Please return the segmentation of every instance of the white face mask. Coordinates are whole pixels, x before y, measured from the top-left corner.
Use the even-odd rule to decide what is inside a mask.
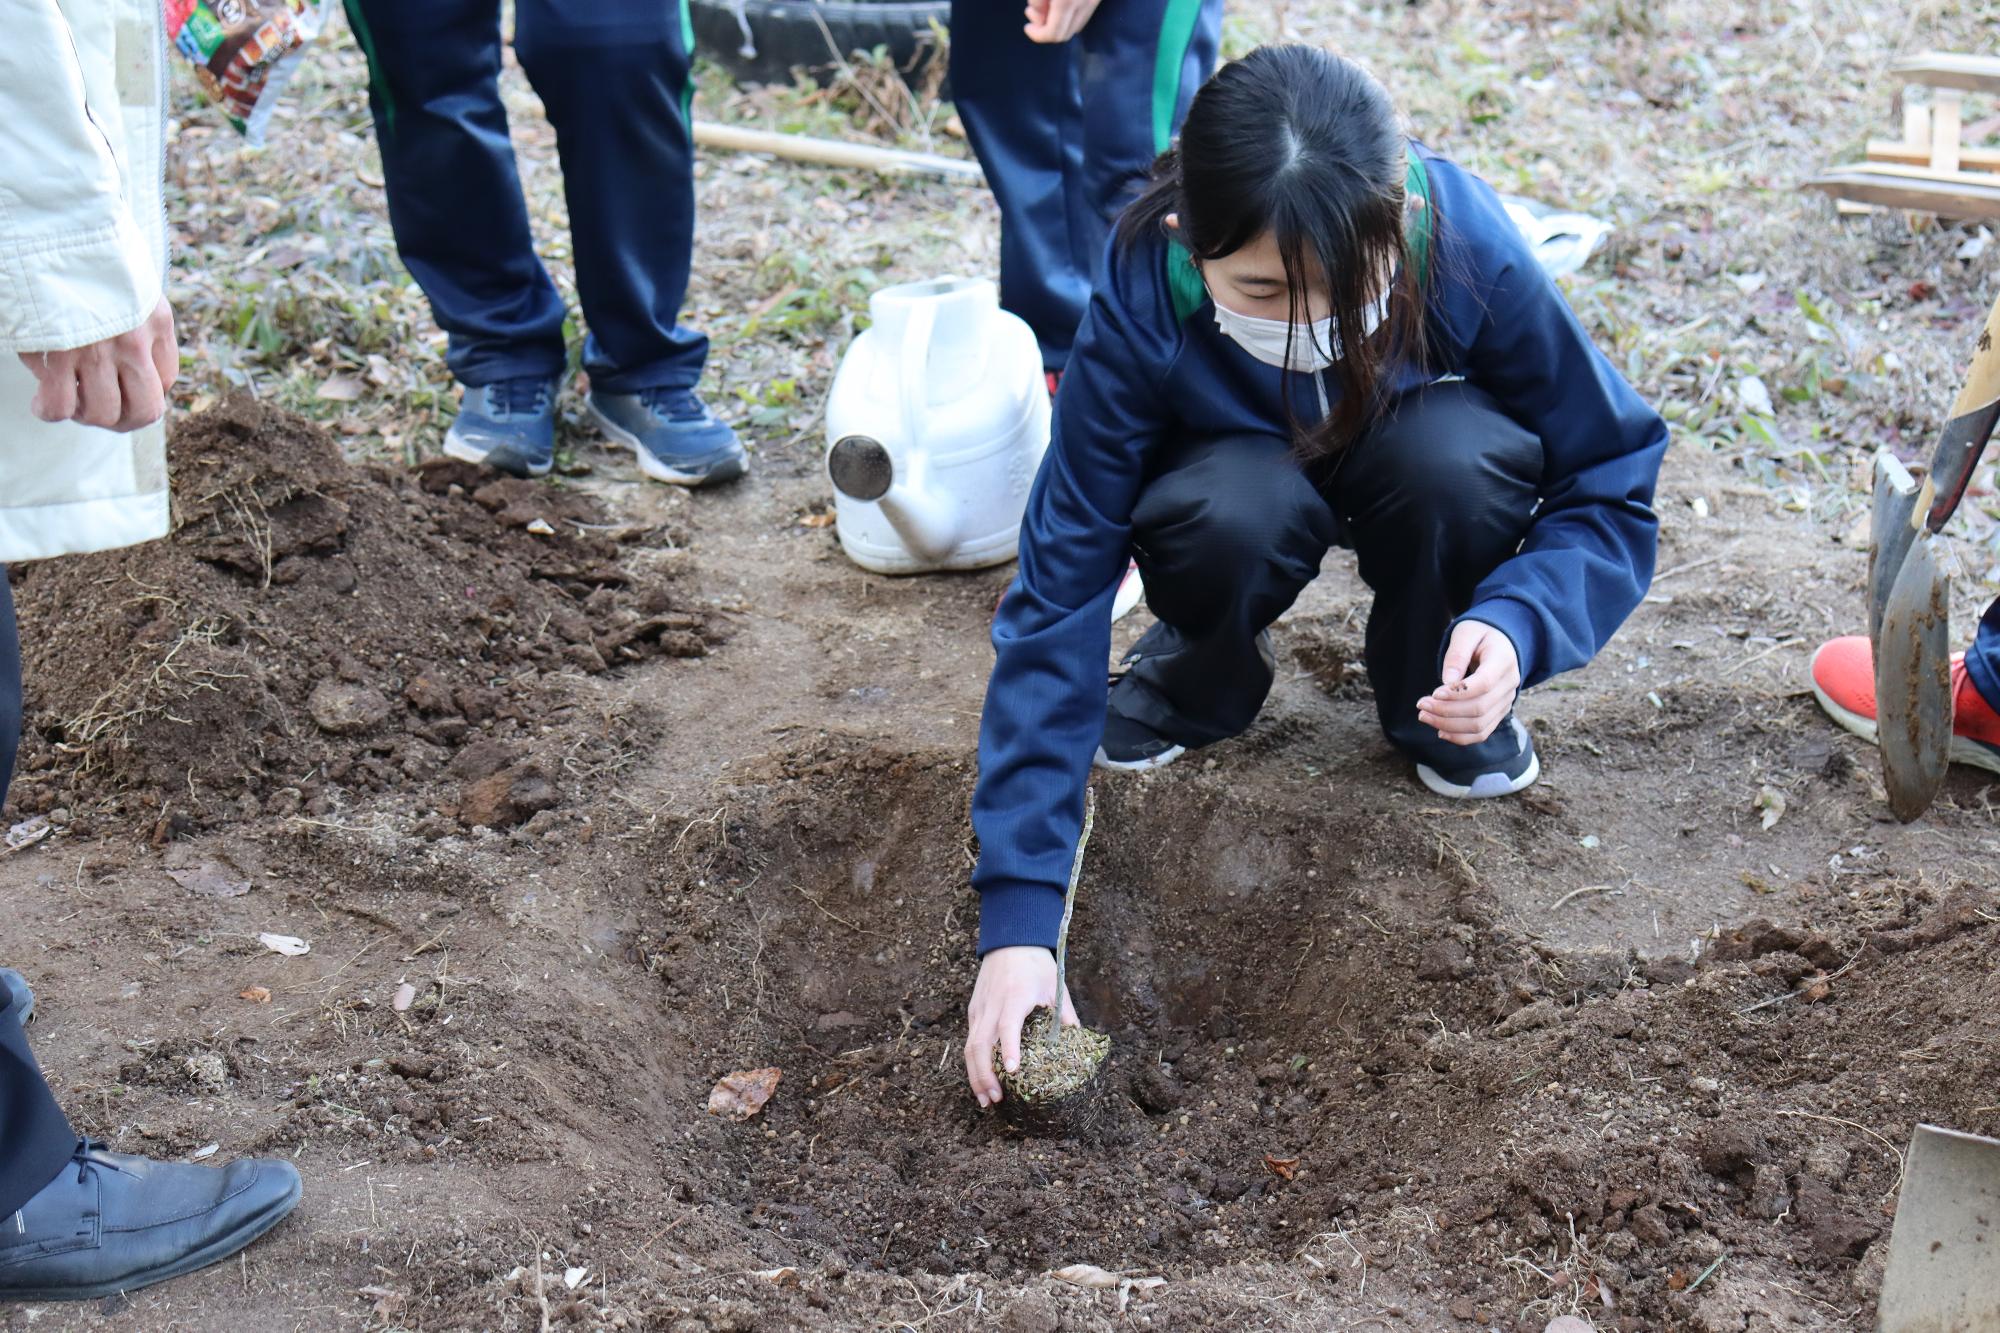
[[[1249,316],[1230,310],[1218,301],[1214,302],[1216,323],[1221,332],[1262,363],[1298,373],[1317,374],[1343,355],[1330,316],[1310,324],[1294,325],[1286,321]],[[1372,336],[1387,318],[1391,286],[1362,311],[1363,338]],[[1288,345],[1291,359],[1287,364]]]

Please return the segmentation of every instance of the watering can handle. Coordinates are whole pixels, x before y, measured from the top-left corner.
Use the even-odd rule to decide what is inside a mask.
[[[916,458],[921,456],[916,446],[923,437],[924,419],[926,411],[928,364],[936,314],[936,303],[925,301],[916,304],[905,327],[900,352],[900,386],[903,445],[907,457]]]

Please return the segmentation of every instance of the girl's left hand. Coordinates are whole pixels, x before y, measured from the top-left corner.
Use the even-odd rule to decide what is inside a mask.
[[[1505,633],[1480,621],[1461,621],[1454,630],[1443,661],[1441,686],[1417,703],[1420,720],[1437,731],[1443,739],[1466,747],[1486,740],[1512,710],[1520,682],[1518,661],[1511,641]]]
[[[1043,44],[1059,44],[1069,41],[1086,26],[1098,6],[1099,0],[1028,0],[1025,16],[1027,20],[1025,31],[1030,40]]]

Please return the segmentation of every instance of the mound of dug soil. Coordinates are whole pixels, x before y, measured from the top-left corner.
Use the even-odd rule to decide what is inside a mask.
[[[562,673],[595,674],[654,655],[701,656],[711,640],[702,614],[684,607],[672,583],[673,534],[614,526],[591,498],[441,460],[414,473],[348,465],[326,432],[276,410],[243,399],[180,422],[170,440],[176,528],[164,542],[15,569],[29,712],[14,800],[16,810],[146,814],[159,825],[158,836],[235,817],[327,811],[353,795],[439,786],[466,824],[514,824],[558,799],[550,775],[521,742],[550,708],[550,683]]]

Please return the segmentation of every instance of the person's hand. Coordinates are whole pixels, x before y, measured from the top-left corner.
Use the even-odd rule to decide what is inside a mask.
[[[1514,704],[1520,682],[1519,664],[1511,640],[1500,630],[1478,621],[1465,620],[1455,627],[1443,661],[1441,686],[1417,703],[1420,720],[1438,731],[1441,738],[1464,747],[1486,740],[1506,717]]]
[[[1099,4],[1099,0],[1028,0],[1025,31],[1030,40],[1043,44],[1059,44],[1069,41],[1086,26]]]
[[[48,422],[70,421],[125,433],[154,423],[165,413],[166,395],[178,376],[179,354],[172,311],[163,297],[145,323],[128,332],[75,349],[18,354],[39,383],[31,405],[37,417]]]
[[[996,1045],[1009,1073],[1019,1068],[1022,1025],[1036,1007],[1053,1007],[1058,984],[1053,952],[1040,946],[1013,946],[993,950],[984,957],[968,1008],[969,1033],[963,1053],[970,1088],[983,1108],[1002,1101],[1002,1088],[992,1062]],[[1079,1022],[1065,987],[1061,1003],[1062,1025],[1075,1027]]]

